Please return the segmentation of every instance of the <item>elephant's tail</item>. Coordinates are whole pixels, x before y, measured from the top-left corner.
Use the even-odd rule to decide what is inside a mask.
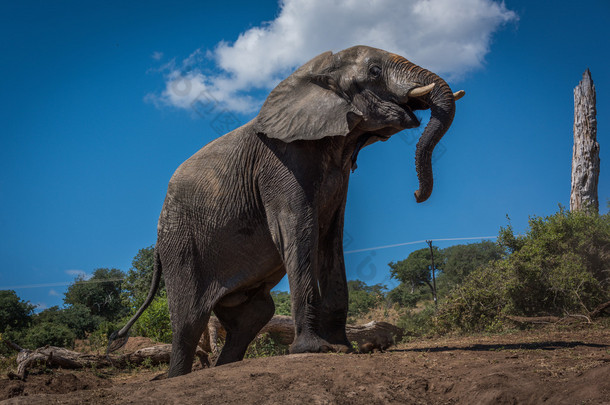
[[[113,352],[121,348],[127,343],[129,336],[129,330],[154,299],[157,290],[161,279],[162,268],[160,258],[155,247],[154,257],[155,256],[154,266],[152,280],[148,296],[142,305],[135,314],[121,330],[113,332],[109,338],[106,354]]]

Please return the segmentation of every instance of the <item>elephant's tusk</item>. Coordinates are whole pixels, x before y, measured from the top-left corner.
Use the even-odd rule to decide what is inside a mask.
[[[460,90],[454,93],[453,94],[454,100],[456,101],[463,97],[465,95],[465,91],[464,90]]]
[[[435,84],[434,82],[428,85],[420,87],[415,88],[409,91],[408,94],[409,97],[420,97],[425,95],[429,93],[434,88]]]

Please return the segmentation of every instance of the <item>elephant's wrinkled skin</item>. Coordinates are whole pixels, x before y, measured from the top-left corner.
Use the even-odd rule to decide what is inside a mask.
[[[412,110],[431,108],[431,118],[417,146],[416,166],[421,188],[414,194],[419,202],[426,200],[432,191],[431,153],[454,119],[455,99],[464,93],[454,94],[442,79],[396,55],[377,49],[359,46],[334,54],[326,51],[300,68],[272,91],[257,116],[250,122],[208,144],[180,166],[171,179],[158,224],[155,274],[148,299],[131,321],[112,338],[124,338],[130,326],[151,301],[163,269],[174,334],[169,377],[190,373],[198,340],[213,310],[227,331],[226,341],[216,365],[242,360],[248,345],[275,312],[270,290],[288,273],[296,333],[290,352],[347,351],[350,347],[345,331],[348,300],[342,244],[344,214],[349,176],[359,150],[363,147],[420,124]]]

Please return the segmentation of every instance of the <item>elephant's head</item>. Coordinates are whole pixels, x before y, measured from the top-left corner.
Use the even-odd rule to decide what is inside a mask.
[[[270,94],[255,121],[256,130],[272,138],[280,139],[285,142],[320,139],[329,136],[357,136],[355,155],[362,146],[387,138],[404,129],[418,127],[420,123],[413,110],[431,109],[431,117],[417,145],[416,154],[416,167],[420,187],[414,194],[418,203],[428,199],[432,191],[433,181],[431,156],[434,148],[451,125],[455,111],[455,100],[464,95],[463,90],[454,94],[443,79],[397,55],[378,49],[362,46],[356,46],[334,54],[327,52],[316,57],[304,65],[277,86]]]

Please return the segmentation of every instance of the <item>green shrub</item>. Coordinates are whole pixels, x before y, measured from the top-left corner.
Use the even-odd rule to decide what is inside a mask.
[[[510,269],[506,262],[495,262],[485,267],[481,267],[471,273],[463,284],[454,288],[446,299],[441,303],[436,317],[440,331],[446,331],[454,329],[471,332],[484,330],[496,320],[503,312],[509,302],[507,295],[507,287],[510,273]]]
[[[282,315],[291,316],[291,297],[289,292],[283,291],[272,291],[271,295],[275,305],[275,315]]]
[[[601,303],[610,299],[610,216],[606,215],[591,215],[581,212],[570,212],[560,209],[559,213],[543,218],[536,217],[530,218],[528,232],[523,236],[514,236],[511,226],[501,230],[499,240],[510,254],[507,259],[491,263],[472,272],[461,286],[454,288],[440,309],[436,319],[446,330],[456,328],[467,331],[498,330],[501,326],[502,315],[524,315],[528,316],[545,315],[587,314]]]
[[[49,307],[33,317],[33,324],[47,323],[58,324],[63,324],[73,331],[77,339],[84,339],[87,333],[94,331],[103,320],[100,316],[92,315],[89,308],[81,304],[75,304],[61,310],[58,306]]]
[[[411,288],[407,287],[403,282],[399,286],[388,292],[387,296],[388,300],[392,303],[396,303],[402,307],[409,308],[415,308],[418,301],[422,298],[422,294],[420,289],[415,289],[414,292],[411,292]]]
[[[121,328],[127,323],[127,319],[123,319],[115,321],[104,321],[99,324],[95,331],[90,334],[88,338],[91,349],[101,351],[105,351],[108,344],[108,339],[111,334]]]
[[[75,338],[74,332],[67,326],[63,324],[59,324],[43,322],[32,326],[25,333],[20,343],[23,348],[34,349],[47,345],[61,347],[73,347]]]
[[[436,310],[433,304],[429,302],[423,309],[418,311],[412,310],[407,311],[399,320],[397,324],[400,328],[402,328],[406,337],[415,337],[424,336],[433,333],[436,329],[436,321],[435,314]]]
[[[171,324],[166,292],[164,291],[157,297],[156,297],[144,313],[140,317],[133,327],[135,335],[148,337],[158,342],[167,343],[171,343],[172,339],[172,335]]]

